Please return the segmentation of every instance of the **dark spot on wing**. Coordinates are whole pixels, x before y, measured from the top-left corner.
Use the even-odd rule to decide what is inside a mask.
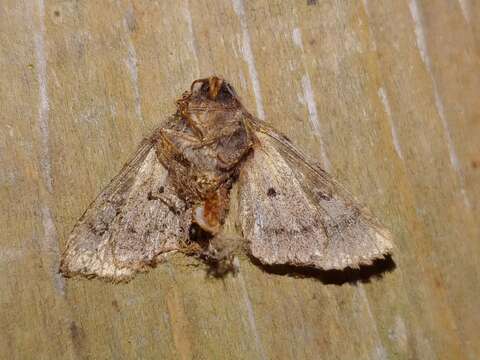
[[[276,190],[272,187],[270,187],[267,191],[267,195],[270,197],[275,197],[277,194]]]
[[[307,5],[312,6],[312,5],[316,5],[318,4],[318,0],[307,0]]]

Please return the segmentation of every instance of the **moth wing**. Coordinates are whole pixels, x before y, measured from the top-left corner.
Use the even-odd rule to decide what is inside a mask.
[[[97,276],[115,281],[127,280],[137,272],[146,270],[160,260],[161,254],[178,249],[180,240],[184,237],[187,217],[183,201],[177,197],[175,190],[169,183],[167,171],[158,160],[154,144],[149,140],[145,140],[139,148],[134,156],[88,208],[74,228],[68,239],[62,258],[60,271],[66,276],[81,275],[89,277]],[[157,198],[156,194],[162,197]]]
[[[321,269],[343,269],[347,267],[356,268],[361,265],[371,264],[374,259],[381,258],[390,253],[392,246],[389,233],[345,190],[320,168],[309,163],[303,156],[285,137],[271,129],[254,123],[256,130],[256,142],[253,153],[246,161],[241,170],[239,181],[240,185],[239,218],[242,231],[249,244],[251,254],[265,264],[285,264],[297,266],[309,266]]]

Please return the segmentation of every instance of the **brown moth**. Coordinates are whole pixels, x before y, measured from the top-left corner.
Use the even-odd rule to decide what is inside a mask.
[[[310,162],[281,134],[250,114],[242,105],[233,88],[223,79],[214,76],[209,78],[196,80],[177,102],[177,113],[141,144],[134,156],[88,208],[74,228],[68,240],[61,262],[61,271],[65,276],[82,275],[88,277],[96,276],[114,281],[128,280],[137,272],[147,270],[165,258],[165,254],[176,251],[213,260],[222,272],[232,268],[234,254],[242,249],[262,263],[269,265],[281,264],[329,270],[334,269],[356,268],[388,255],[392,249],[390,234],[348,192],[319,167]],[[227,216],[233,214],[237,235],[228,234],[225,224]]]

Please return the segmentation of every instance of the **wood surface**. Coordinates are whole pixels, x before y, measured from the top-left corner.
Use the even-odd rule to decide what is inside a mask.
[[[480,221],[480,2],[472,0],[368,0],[226,1],[194,0],[170,1],[4,0],[0,2],[0,346],[0,359],[480,359]],[[287,134],[291,140],[343,182],[394,233],[396,268],[365,280],[366,271],[337,274],[270,272],[245,258],[240,259],[240,274],[222,279],[209,278],[203,264],[180,255],[126,285],[115,285],[96,280],[67,280],[58,275],[59,258],[69,231],[91,201],[121,168],[143,138],[175,109],[174,101],[195,79],[213,74],[225,76],[236,88],[248,109]]]

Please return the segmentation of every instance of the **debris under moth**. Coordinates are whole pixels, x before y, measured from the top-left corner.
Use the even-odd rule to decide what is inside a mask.
[[[96,276],[114,281],[129,280],[138,272],[147,270],[163,259],[166,253],[178,251],[205,259],[219,275],[237,269],[235,255],[245,252],[267,265],[281,264],[322,269],[356,268],[388,255],[392,247],[389,233],[333,179],[320,168],[307,160],[283,135],[252,115],[244,108],[232,87],[222,79],[214,76],[195,81],[177,102],[177,112],[161,127],[142,143],[133,157],[90,206],[73,229],[62,257],[61,272],[66,276],[82,275],[88,277]],[[226,218],[232,216],[238,235],[226,230]]]

